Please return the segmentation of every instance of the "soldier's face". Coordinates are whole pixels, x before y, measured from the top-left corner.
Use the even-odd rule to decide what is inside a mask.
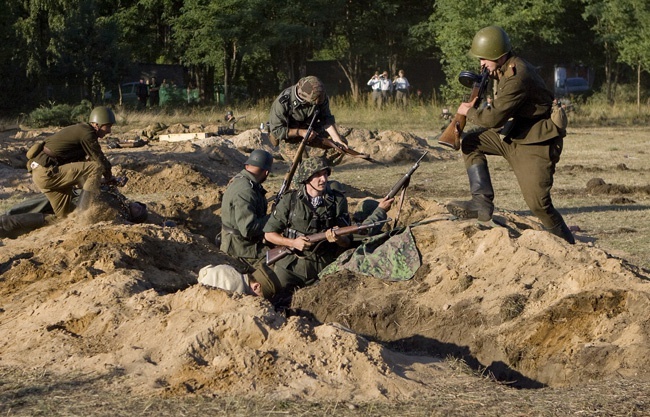
[[[112,124],[106,124],[99,126],[97,129],[97,134],[99,138],[103,138],[104,137],[108,134],[111,133]]]
[[[496,61],[481,58],[480,61],[481,68],[487,68],[490,74],[494,75],[499,68],[504,64],[507,59],[507,55],[504,55]]]
[[[328,179],[328,170],[324,169],[316,173],[311,176],[307,183],[308,188],[310,188],[318,194],[316,195],[322,195],[326,187]]]

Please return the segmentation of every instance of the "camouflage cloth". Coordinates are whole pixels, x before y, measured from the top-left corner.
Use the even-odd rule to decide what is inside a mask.
[[[346,251],[320,272],[319,278],[345,270],[389,281],[400,281],[411,280],[421,265],[420,255],[409,227],[406,227],[370,237],[360,246]]]

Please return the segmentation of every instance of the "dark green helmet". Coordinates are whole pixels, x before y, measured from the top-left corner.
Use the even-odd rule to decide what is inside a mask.
[[[295,174],[294,179],[295,184],[303,184],[307,182],[312,175],[321,171],[326,170],[328,175],[331,175],[331,169],[328,165],[327,160],[321,157],[313,157],[302,161]]]
[[[115,116],[113,112],[110,108],[103,106],[98,106],[93,109],[90,115],[89,119],[89,123],[95,123],[101,126],[102,125],[111,124],[115,124],[116,120]]]
[[[260,149],[255,149],[257,150],[252,151],[245,163],[245,165],[252,165],[260,168],[267,171],[270,171],[272,166],[273,160],[273,156],[268,152],[264,150]]]
[[[315,76],[308,76],[299,80],[296,87],[296,93],[299,98],[313,105],[322,103],[325,99],[326,95],[323,83]]]
[[[512,50],[509,37],[505,31],[500,27],[496,26],[488,26],[478,31],[473,39],[471,48],[469,54],[474,57],[480,59],[485,59],[495,61]]]

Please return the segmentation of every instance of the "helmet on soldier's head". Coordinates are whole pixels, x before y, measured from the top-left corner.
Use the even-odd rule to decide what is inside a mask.
[[[89,123],[95,123],[99,125],[113,124],[117,121],[113,112],[110,108],[103,106],[98,106],[93,109],[90,115],[89,119]]]
[[[273,160],[273,156],[268,152],[261,149],[257,149],[252,151],[245,163],[245,165],[252,165],[260,168],[267,171],[270,171],[272,166]]]
[[[499,26],[488,26],[478,31],[474,37],[472,43],[469,53],[472,56],[479,59],[485,59],[495,61],[512,50],[508,34]]]
[[[327,170],[328,177],[331,173],[331,169],[328,164],[326,159],[319,157],[313,157],[302,161],[296,172],[294,179],[295,184],[303,184],[307,182],[313,175],[321,171]]]
[[[315,76],[308,76],[300,79],[296,86],[296,95],[302,100],[312,104],[320,104],[325,100],[326,94],[323,83]]]

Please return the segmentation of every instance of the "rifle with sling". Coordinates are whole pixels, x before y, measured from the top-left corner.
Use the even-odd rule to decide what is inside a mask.
[[[300,143],[290,169],[285,175],[283,182],[271,206],[271,210],[274,210],[277,205],[290,186],[293,177],[302,159],[302,155],[313,130],[313,125],[318,115],[319,110],[315,109],[307,131]]]
[[[419,167],[422,160],[426,155],[429,151],[425,151],[409,170],[391,189],[385,198],[387,199],[394,198],[401,189],[400,203],[397,214],[392,228],[396,227],[399,219],[406,191],[406,189],[410,183],[410,179],[413,174]]]
[[[388,219],[377,221],[371,223],[354,225],[337,228],[332,229],[335,236],[343,236],[360,232],[370,229],[387,222],[393,220],[389,218]],[[266,264],[270,266],[281,259],[294,252],[295,249],[284,246],[278,246],[267,251],[266,256]],[[322,232],[305,236],[309,242],[316,243],[327,239],[326,232]]]
[[[489,70],[485,67],[480,75],[474,73],[470,71],[462,71],[459,75],[459,82],[465,86],[472,88],[468,103],[477,98],[473,107],[477,109],[484,97],[489,79]],[[466,116],[456,113],[451,122],[439,138],[438,143],[445,146],[450,147],[456,150],[460,150],[460,138],[466,124]]]
[[[397,193],[408,186],[410,182],[411,177],[416,170],[418,169],[423,158],[427,155],[428,151],[425,151],[422,155],[409,170],[391,189],[385,198],[387,199],[394,198]]]

